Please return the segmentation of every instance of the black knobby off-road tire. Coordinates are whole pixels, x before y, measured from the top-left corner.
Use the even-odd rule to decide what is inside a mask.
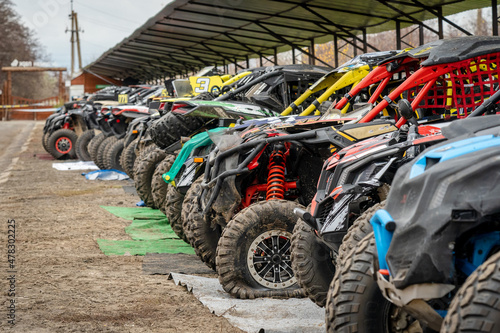
[[[154,151],[155,150],[160,148],[153,143],[152,143],[148,145],[143,145],[142,147],[138,146],[135,152],[136,152],[136,157],[137,155],[136,161],[143,158],[147,155]],[[136,166],[134,163],[134,168],[136,168]]]
[[[375,205],[367,210],[355,221],[342,241],[337,258],[332,258],[329,249],[318,240],[314,234],[314,230],[301,220],[297,222],[292,239],[292,262],[294,271],[296,274],[299,285],[304,289],[308,297],[319,306],[324,307],[326,303],[327,296],[330,284],[335,274],[335,261],[339,262],[369,233],[373,230],[369,221],[374,212],[384,207],[385,202]]]
[[[159,148],[155,143],[150,140],[149,141],[145,141],[141,140],[140,142],[139,140],[135,150],[136,156],[140,157],[143,153],[152,151],[153,149],[158,148]]]
[[[76,158],[75,145],[77,139],[77,135],[74,131],[67,129],[60,129],[50,134],[47,144],[49,152],[55,159],[68,158],[72,159]]]
[[[90,161],[91,157],[89,151],[89,144],[91,140],[95,137],[95,133],[93,129],[91,130],[87,130],[82,133],[78,138],[75,145],[77,158],[82,161]]]
[[[97,155],[98,149],[101,144],[106,138],[105,134],[104,133],[100,133],[96,135],[95,135],[93,139],[89,142],[88,149],[91,159],[95,164],[97,160]]]
[[[136,139],[131,142],[125,147],[124,147],[122,152],[120,156],[120,164],[123,170],[132,180],[134,176],[134,166],[136,158],[135,147],[138,141],[138,139]]]
[[[226,292],[239,298],[272,297],[304,297],[305,293],[294,281],[293,274],[288,281],[276,282],[268,282],[259,275],[254,261],[249,262],[249,253],[255,253],[261,244],[267,237],[281,243],[278,246],[266,249],[271,261],[266,261],[265,267],[275,260],[274,256],[281,256],[275,261],[284,264],[290,260],[289,247],[290,238],[297,219],[293,212],[294,208],[305,208],[294,202],[282,200],[270,200],[256,203],[240,211],[228,224],[224,230],[218,244],[217,251],[217,272],[219,276],[219,281]],[[284,250],[283,254],[274,252],[277,249]],[[291,267],[287,266],[288,271],[291,272]],[[278,266],[271,265],[274,270]],[[251,269],[256,269],[252,275]],[[258,255],[252,259],[259,258]]]
[[[146,156],[158,148],[155,144],[152,143],[148,145],[143,145],[141,149],[139,146],[135,150],[135,154],[136,158],[134,160],[134,164],[132,169],[132,173],[134,177],[132,177],[133,180],[137,171],[138,163],[138,161],[142,160]]]
[[[376,249],[374,236],[372,231],[355,247],[349,256],[344,256],[343,260],[338,262],[335,276],[331,283],[326,306],[326,320],[327,332],[367,332],[371,333],[390,332],[389,321],[392,304],[384,298],[371,272]]]
[[[44,150],[48,153],[49,153],[48,146],[48,141],[50,134],[48,133],[44,133],[42,137],[42,143]]]
[[[155,170],[152,178],[151,185],[151,190],[155,206],[158,207],[165,215],[165,203],[166,199],[167,191],[170,186],[168,183],[166,183],[162,177],[163,174],[169,171],[173,164],[177,155],[178,154],[168,154],[158,165]]]
[[[170,112],[159,119],[153,122],[149,130],[153,142],[160,148],[165,148],[180,140],[182,136],[188,136],[202,127],[204,123],[203,119],[196,117],[184,116],[180,114]]]
[[[186,193],[182,203],[181,217],[182,227],[185,236],[189,244],[194,247],[193,242],[193,238],[191,224],[191,218],[198,218],[201,214],[198,200],[201,194],[202,190],[201,184],[203,180],[204,176],[203,175],[196,179],[192,184]],[[191,214],[196,214],[192,217]]]
[[[109,146],[105,153],[104,160],[104,164],[107,170],[108,169],[113,169],[121,171],[124,171],[120,163],[120,158],[124,148],[124,143],[125,139],[123,138],[118,140]]]
[[[156,168],[165,158],[167,154],[163,150],[156,148],[150,152],[141,154],[137,159],[135,165],[135,172],[134,177],[135,185],[137,192],[139,196],[144,202],[147,207],[156,208],[153,198],[151,188],[151,184],[154,172]]]
[[[293,231],[291,247],[292,251],[292,267],[300,287],[303,288],[307,296],[315,303],[321,307],[325,306],[329,285],[333,278],[335,273],[334,259],[329,248],[321,242],[315,234],[313,228],[308,225],[301,219],[299,219]]]
[[[182,205],[184,199],[184,195],[179,192],[174,186],[168,186],[165,203],[164,204],[164,212],[168,219],[170,225],[173,230],[179,238],[183,239],[186,243],[190,244],[184,231],[181,217]]]
[[[441,328],[441,332],[452,333],[478,332],[485,333],[500,332],[500,252],[493,255],[475,270],[467,279],[453,299],[451,303],[446,317]]]
[[[385,200],[383,202],[376,204],[368,209],[360,215],[349,229],[347,233],[343,238],[337,257],[337,262],[341,262],[345,257],[350,255],[353,250],[363,238],[373,231],[373,227],[370,223],[370,219],[376,211],[385,207]]]
[[[106,153],[109,147],[117,141],[116,137],[112,136],[105,138],[99,146],[97,150],[96,160],[95,163],[99,168],[99,169],[104,170],[106,169],[106,166],[104,162]]]
[[[202,175],[198,180],[194,182],[186,194],[183,205],[183,221],[184,231],[187,232],[187,237],[195,252],[208,267],[215,270],[215,261],[217,245],[221,234],[221,228],[218,224],[213,227],[208,223],[205,220],[202,213],[202,209],[200,205],[199,198],[202,191],[201,182],[204,179]]]

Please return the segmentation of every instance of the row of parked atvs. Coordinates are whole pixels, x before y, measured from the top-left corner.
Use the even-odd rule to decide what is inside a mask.
[[[110,87],[84,101],[67,104],[65,110],[48,118],[44,133],[44,145],[56,158],[68,156],[95,162],[100,168],[124,170],[135,182],[137,192],[147,206],[163,210],[177,235],[193,246],[200,259],[217,272],[224,290],[239,298],[308,296],[317,305],[326,307],[326,326],[331,332],[500,332],[500,165],[500,136],[500,117],[497,113],[500,99],[500,37],[467,37],[433,42],[414,49],[364,54],[332,71],[317,66],[295,65],[251,69],[232,76],[217,75],[212,67],[188,80],[167,81],[166,86]]]

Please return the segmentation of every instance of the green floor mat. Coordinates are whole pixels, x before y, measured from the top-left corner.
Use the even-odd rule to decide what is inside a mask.
[[[125,232],[130,235],[133,240],[150,240],[173,239],[179,239],[168,223],[168,219],[163,215],[164,218],[160,220],[133,220],[129,226],[125,228]]]
[[[102,252],[106,255],[144,255],[147,253],[178,253],[195,254],[194,249],[183,241],[179,239],[157,240],[142,241],[126,240],[115,240],[97,239],[97,242]]]
[[[165,215],[159,210],[149,208],[145,207],[125,207],[103,206],[99,206],[102,208],[116,216],[123,218],[127,220],[142,219],[165,219]]]
[[[98,239],[97,242],[102,252],[107,255],[144,255],[147,253],[181,253],[194,254],[194,250],[187,244],[178,238],[168,223],[168,219],[160,211],[149,208],[123,207],[101,206],[102,208],[118,217],[133,221],[130,225],[125,228],[125,231],[133,240],[114,240]]]

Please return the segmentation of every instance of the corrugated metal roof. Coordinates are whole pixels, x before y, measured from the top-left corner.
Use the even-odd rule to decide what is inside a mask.
[[[360,34],[364,29],[368,34],[395,29],[395,20],[399,21],[402,27],[410,26],[416,22],[434,18],[438,7],[442,6],[443,15],[448,15],[471,9],[486,7],[492,5],[490,0],[465,1],[451,0],[286,0],[282,1],[266,0],[176,0],[168,5],[127,38],[103,54],[85,69],[97,73],[123,79],[129,77],[145,80],[193,70],[202,66],[234,62],[261,55],[273,55],[275,47],[279,52],[296,47],[309,47],[312,37],[316,43],[322,43],[332,40],[333,33],[346,37]]]

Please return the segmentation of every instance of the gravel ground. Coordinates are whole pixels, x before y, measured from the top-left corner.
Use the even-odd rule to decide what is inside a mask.
[[[0,122],[0,130],[3,134],[0,140],[0,215],[0,296],[0,331],[29,332],[242,332],[229,324],[226,319],[215,316],[182,287],[176,285],[164,276],[143,275],[141,269],[142,257],[128,256],[104,256],[97,246],[96,239],[129,239],[123,230],[130,222],[115,217],[101,209],[98,205],[133,206],[138,198],[124,193],[121,182],[86,181],[79,171],[58,171],[52,168],[53,161],[40,159],[40,155],[46,154],[41,145],[43,122]],[[13,235],[11,230],[15,230],[15,254],[14,261],[8,262],[8,235]],[[15,325],[10,325],[8,315],[12,299],[15,305]],[[15,274],[15,283],[11,284],[7,278]],[[15,290],[15,297],[9,296],[9,290]]]

